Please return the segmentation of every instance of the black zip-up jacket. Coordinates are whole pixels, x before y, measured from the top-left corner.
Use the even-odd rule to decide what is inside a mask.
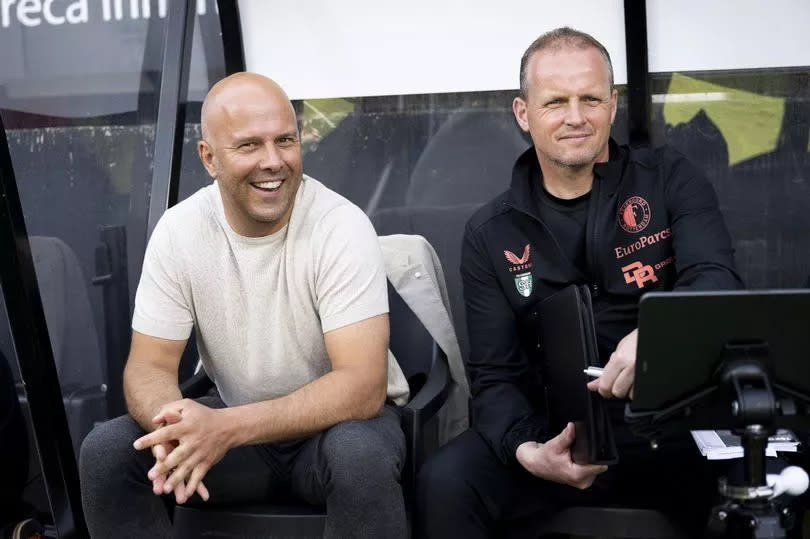
[[[529,359],[538,344],[532,321],[535,304],[571,283],[590,285],[601,361],[604,365],[620,340],[637,326],[638,298],[647,291],[740,289],[743,285],[735,270],[730,236],[723,220],[713,188],[702,173],[678,152],[664,148],[652,150],[620,147],[611,138],[608,162],[594,165],[594,179],[588,207],[585,242],[587,275],[576,268],[538,215],[536,193],[542,181],[534,147],[521,154],[514,167],[510,189],[478,210],[466,224],[461,263],[470,347],[467,369],[473,396],[473,427],[485,438],[503,462],[514,461],[516,447],[526,441],[546,441],[559,433],[548,431],[539,365]]]

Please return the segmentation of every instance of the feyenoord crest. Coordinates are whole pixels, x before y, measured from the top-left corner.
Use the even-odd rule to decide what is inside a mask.
[[[531,295],[533,284],[532,275],[531,272],[529,272],[516,275],[514,280],[517,289],[520,294],[525,297],[529,297]]]

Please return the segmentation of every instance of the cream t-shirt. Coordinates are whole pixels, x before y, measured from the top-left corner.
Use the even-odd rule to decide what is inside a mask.
[[[304,176],[296,195],[288,226],[269,236],[257,238],[240,237],[227,223],[217,183],[207,186],[167,211],[157,224],[147,246],[142,274],[136,295],[132,327],[140,333],[165,339],[186,340],[194,326],[201,362],[227,405],[233,406],[285,396],[328,372],[331,368],[322,334],[388,311],[386,275],[376,233],[366,215],[356,206],[311,177]],[[390,352],[388,356],[388,396],[400,405],[407,401],[408,385],[401,370]]]

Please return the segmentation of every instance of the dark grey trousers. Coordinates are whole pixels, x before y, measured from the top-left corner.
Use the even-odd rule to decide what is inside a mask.
[[[327,507],[326,538],[395,538],[407,536],[407,524],[402,491],[399,480],[405,457],[406,446],[400,426],[400,411],[387,403],[381,416],[370,420],[344,422],[310,438],[291,442],[238,447],[231,450],[207,474],[204,481],[210,493],[210,501],[204,502],[196,495],[186,503],[199,506],[245,502],[298,500]],[[173,495],[155,496],[146,475],[155,462],[150,451],[135,451],[132,446],[134,440],[143,435],[143,430],[127,415],[99,425],[84,440],[79,458],[83,509],[93,538],[164,538],[172,536],[170,514],[174,501]],[[205,396],[197,401],[211,407],[224,407],[219,397]]]

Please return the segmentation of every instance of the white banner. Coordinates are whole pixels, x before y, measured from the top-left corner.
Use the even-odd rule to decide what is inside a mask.
[[[720,0],[647,0],[648,44],[649,71],[656,72],[750,69],[781,67],[810,66],[810,0],[735,0],[731,2]]]
[[[615,83],[626,84],[626,61],[624,35],[623,2],[619,0],[570,0],[564,3],[548,0],[301,0],[294,2],[271,0],[239,0],[247,69],[265,74],[279,82],[293,99],[412,94],[513,89],[519,86],[519,67],[521,55],[534,39],[544,32],[560,26],[568,25],[591,34],[605,45],[613,59]]]

